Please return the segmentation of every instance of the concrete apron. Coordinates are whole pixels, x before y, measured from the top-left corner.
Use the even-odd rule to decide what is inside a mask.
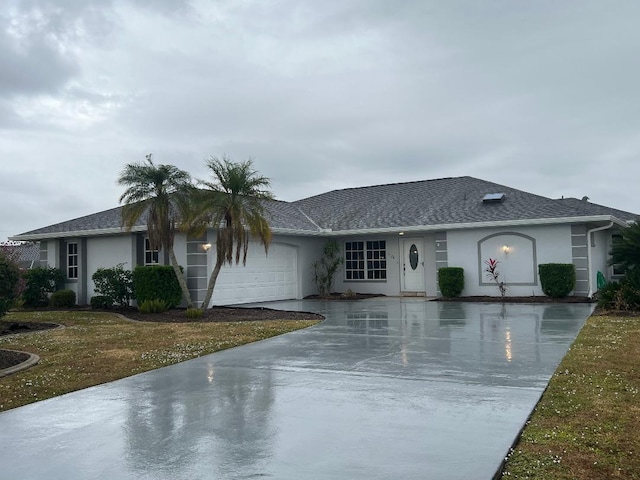
[[[16,409],[0,414],[0,462],[3,478],[70,480],[92,478],[144,479],[242,479],[260,477],[279,479],[491,479],[530,413],[556,367],[592,310],[592,305],[506,305],[427,302],[423,299],[393,299],[352,302],[295,301],[261,305],[278,308],[317,311],[327,316],[327,321],[313,328],[215,354]]]

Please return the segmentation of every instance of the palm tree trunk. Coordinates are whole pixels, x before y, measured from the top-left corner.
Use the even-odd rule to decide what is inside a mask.
[[[209,306],[215,286],[217,279],[219,273],[223,264],[223,262],[218,259],[211,274],[209,279],[208,284],[206,295],[201,307],[202,310],[206,310]]]
[[[187,308],[192,308],[194,307],[188,287],[182,271],[181,271],[176,258],[173,248],[168,249],[170,262],[176,275],[176,277],[181,288],[183,293],[183,297],[187,304]]]

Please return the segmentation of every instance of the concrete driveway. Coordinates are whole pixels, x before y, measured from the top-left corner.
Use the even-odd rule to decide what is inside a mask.
[[[328,320],[316,327],[208,356],[20,408],[0,414],[0,477],[8,479],[239,479],[262,478],[285,479],[491,479],[559,363],[593,308],[589,305],[509,305],[446,303],[384,298],[357,302],[277,302],[271,307],[321,312]]]

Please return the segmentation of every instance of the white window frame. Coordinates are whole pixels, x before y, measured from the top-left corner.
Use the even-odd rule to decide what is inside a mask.
[[[159,265],[159,249],[152,249],[149,237],[144,237],[144,266],[155,265]]]
[[[345,241],[344,248],[345,267],[344,270],[344,280],[348,282],[357,281],[378,281],[385,282],[387,279],[387,263],[386,250],[387,252],[386,240],[354,240],[352,241]]]
[[[66,247],[67,269],[67,278],[76,280],[78,279],[79,265],[78,242],[68,242]]]

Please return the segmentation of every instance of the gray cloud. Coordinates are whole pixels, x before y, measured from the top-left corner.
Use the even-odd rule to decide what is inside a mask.
[[[11,234],[116,205],[119,194],[114,182],[123,165],[153,153],[159,162],[175,164],[200,178],[208,175],[203,159],[224,153],[239,161],[253,156],[257,168],[272,179],[277,197],[292,200],[333,188],[461,175],[472,175],[551,197],[589,195],[594,202],[640,212],[634,180],[640,173],[639,101],[635,91],[640,79],[640,68],[634,58],[640,42],[636,25],[640,4],[625,2],[611,4],[589,1],[579,3],[447,2],[360,0],[337,2],[185,2],[105,1],[96,6],[83,1],[16,0],[1,18],[0,62],[12,66],[11,75],[0,74],[0,129],[11,134],[2,154],[13,160],[2,166],[6,188],[27,181],[20,171],[47,171],[30,195],[35,204],[20,200],[20,214],[0,218]],[[21,197],[20,191],[0,193],[5,204]],[[52,209],[54,196],[63,199]]]

